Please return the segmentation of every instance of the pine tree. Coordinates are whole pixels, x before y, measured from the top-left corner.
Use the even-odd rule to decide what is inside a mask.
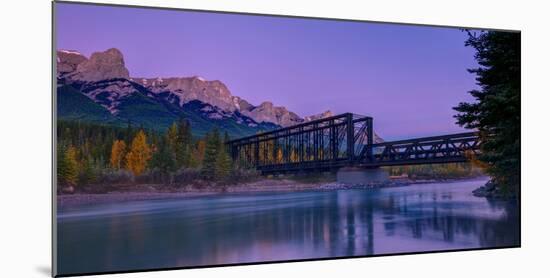
[[[151,161],[151,167],[159,170],[161,174],[165,176],[169,174],[177,169],[176,165],[175,152],[171,149],[167,136],[158,142],[157,149],[153,154]]]
[[[124,160],[126,153],[126,143],[122,140],[115,140],[112,145],[110,159],[110,163],[112,168],[117,170],[121,169],[122,165],[124,165]]]
[[[201,139],[196,142],[196,146],[193,148],[191,157],[190,158],[190,164],[189,166],[193,168],[201,168],[203,163],[205,153],[206,145],[206,141],[203,139]]]
[[[172,149],[175,149],[178,141],[178,127],[176,123],[173,123],[167,131],[166,134],[167,143],[169,144]]]
[[[474,48],[476,52],[475,57],[480,67],[468,70],[475,74],[480,90],[473,90],[469,92],[476,100],[472,103],[461,103],[454,109],[460,113],[456,115],[457,123],[467,128],[476,129],[482,133],[482,142],[481,146],[482,154],[478,157],[481,162],[485,164],[487,173],[492,176],[498,187],[512,195],[518,195],[520,179],[520,129],[521,51],[520,33],[488,31],[477,33],[468,32],[469,37],[465,44]]]
[[[224,140],[219,140],[218,153],[216,158],[216,162],[215,173],[216,179],[221,180],[225,179],[231,174],[232,166],[232,161],[227,151],[225,144],[229,139],[227,133],[225,133]]]
[[[189,167],[191,158],[191,149],[192,140],[191,127],[189,121],[180,118],[178,122],[178,140],[177,145],[175,150],[176,154],[178,167]]]
[[[81,163],[81,169],[80,174],[78,180],[79,180],[79,184],[89,184],[94,182],[97,178],[97,173],[93,162],[91,157],[86,157]]]
[[[129,151],[126,156],[126,166],[133,174],[137,176],[141,174],[146,170],[147,164],[151,157],[151,148],[147,143],[147,139],[145,133],[141,129],[136,135],[132,141]]]
[[[124,133],[126,143],[127,142],[131,142],[131,140],[134,134],[134,130],[132,126],[132,124],[130,120],[127,121],[127,126]]]
[[[216,178],[216,163],[218,155],[218,149],[220,145],[220,138],[218,130],[214,129],[213,131],[206,135],[206,143],[204,159],[202,164],[201,174],[204,178],[208,180],[212,180]]]

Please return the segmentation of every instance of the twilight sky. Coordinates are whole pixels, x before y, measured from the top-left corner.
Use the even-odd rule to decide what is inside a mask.
[[[76,50],[89,57],[91,53],[115,47],[122,51],[131,77],[174,77],[198,75],[208,80],[222,80],[233,94],[241,97],[256,105],[267,100],[304,116],[330,110],[337,114],[347,112],[372,116],[376,132],[386,140],[460,132],[464,130],[455,125],[453,106],[462,101],[472,101],[467,92],[476,87],[474,76],[465,70],[477,65],[473,57],[474,51],[464,46],[466,34],[458,29],[374,23],[366,23],[195,12],[58,3],[56,7],[57,49]]]

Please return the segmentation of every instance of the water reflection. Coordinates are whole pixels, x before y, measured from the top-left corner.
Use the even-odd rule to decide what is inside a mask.
[[[519,224],[516,204],[506,202],[491,202],[471,196],[470,191],[480,185],[483,181],[447,184],[431,184],[379,190],[359,190],[289,193],[233,194],[176,200],[150,201],[105,205],[65,211],[59,214],[59,269],[61,273],[68,273],[173,267],[347,256],[518,245],[519,241]]]

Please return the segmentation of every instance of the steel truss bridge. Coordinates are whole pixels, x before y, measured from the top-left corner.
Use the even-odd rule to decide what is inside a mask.
[[[373,118],[346,113],[339,115],[325,118],[267,132],[230,141],[227,144],[233,160],[241,166],[254,168],[265,174],[278,174],[296,172],[327,171],[336,170],[343,167],[357,167],[374,168],[385,166],[466,162],[468,158],[480,152],[480,137],[477,132],[473,132],[418,138],[387,142],[374,142]]]

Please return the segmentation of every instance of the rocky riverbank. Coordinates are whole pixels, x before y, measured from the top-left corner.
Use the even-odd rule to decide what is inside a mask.
[[[486,184],[476,189],[472,192],[474,196],[478,197],[482,197],[496,199],[512,199],[516,197],[510,194],[507,194],[500,189],[497,185],[495,181],[491,180],[489,180]]]
[[[262,179],[257,181],[233,185],[202,185],[170,186],[155,184],[129,185],[123,186],[111,186],[106,189],[100,190],[94,193],[87,191],[77,191],[71,194],[57,194],[57,207],[62,210],[73,206],[90,205],[104,203],[135,201],[157,199],[176,199],[210,195],[224,193],[259,192],[290,192],[314,190],[369,189],[404,186],[415,184],[442,182],[447,182],[451,180],[427,180],[393,179],[384,183],[356,184],[353,185],[327,181],[306,182],[289,179]]]

